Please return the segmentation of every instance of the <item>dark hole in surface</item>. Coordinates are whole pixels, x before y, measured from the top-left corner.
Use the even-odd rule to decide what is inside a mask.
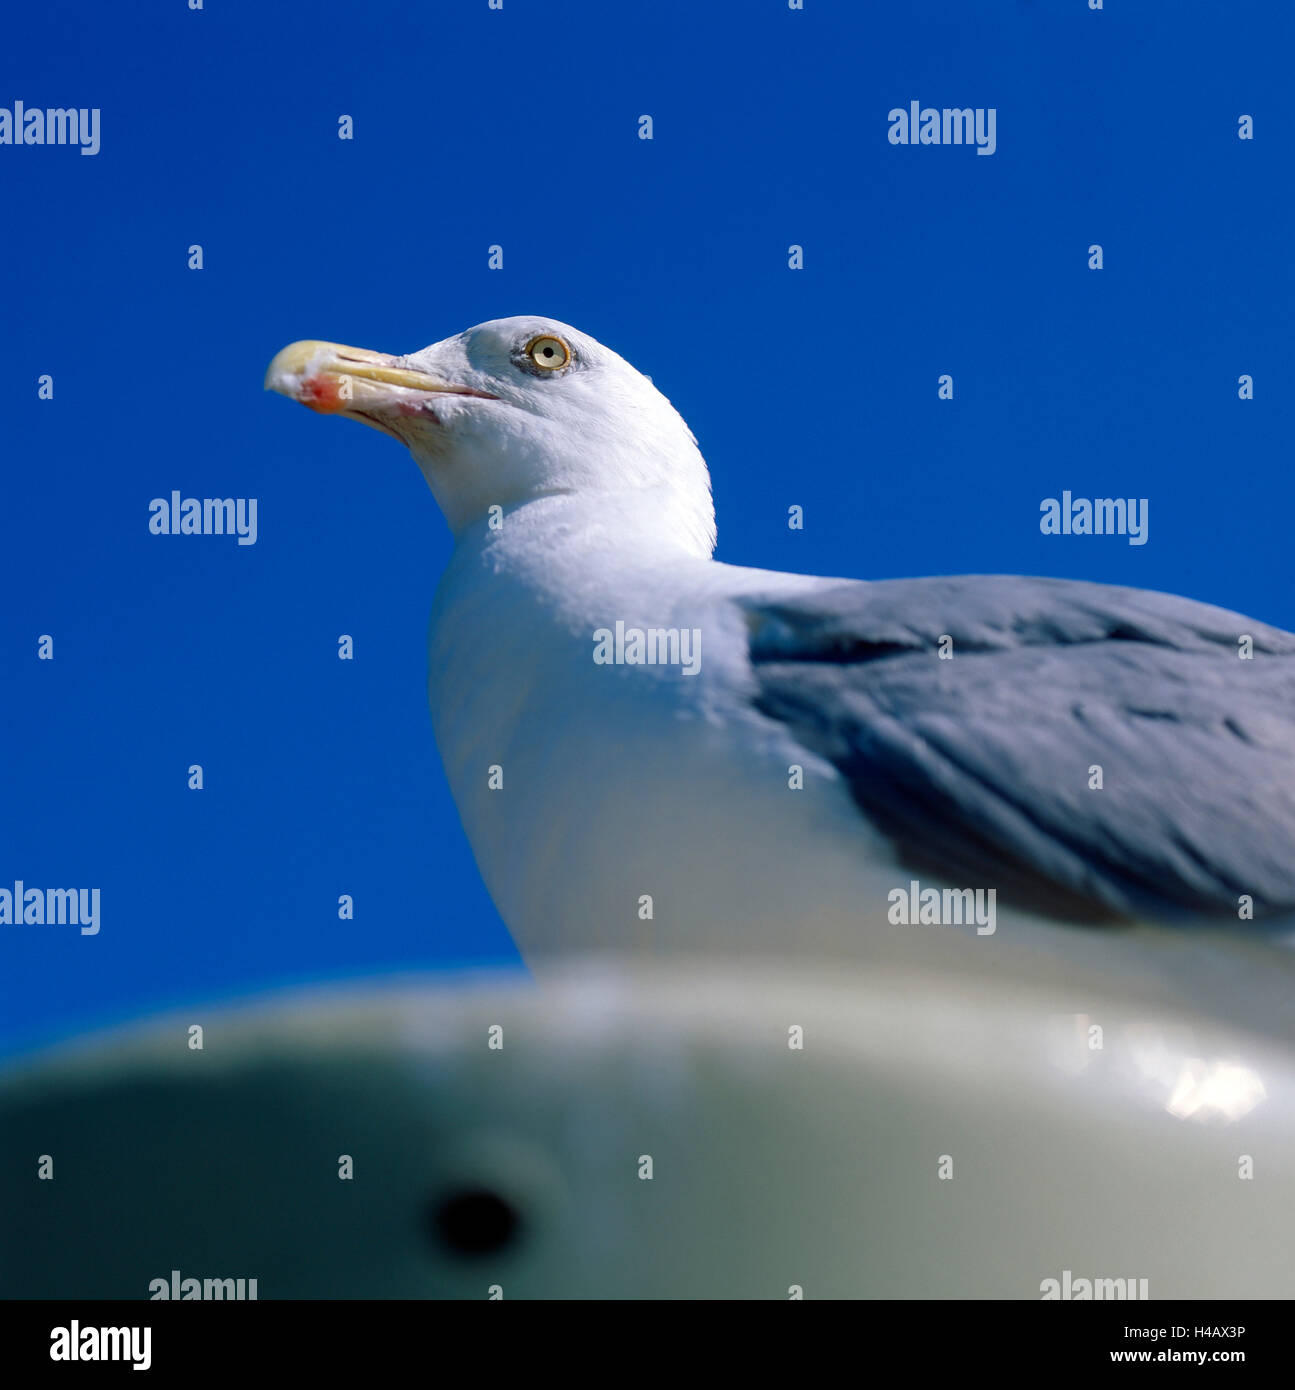
[[[446,1246],[460,1254],[482,1254],[498,1252],[515,1242],[521,1232],[520,1216],[510,1203],[496,1193],[486,1189],[461,1189],[433,1204],[431,1216],[432,1229],[437,1239]]]

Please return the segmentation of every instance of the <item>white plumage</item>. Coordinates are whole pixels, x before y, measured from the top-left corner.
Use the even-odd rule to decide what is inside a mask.
[[[1146,922],[1203,925],[1237,940],[1251,917],[1275,927],[1295,909],[1295,637],[1231,613],[1170,596],[1084,584],[1000,577],[858,583],[731,567],[716,561],[708,472],[689,429],[650,381],[600,343],[552,319],[496,320],[401,359],[318,343],[294,344],[272,363],[268,385],[309,404],[363,419],[407,443],[453,530],[456,548],[434,599],[429,700],[447,775],[486,884],[530,963],[579,948],[625,952],[754,951],[919,963],[962,958],[970,974],[1007,968],[1068,983],[1112,972],[1277,1030],[1295,1022],[1285,955],[1248,936],[1232,948],[1200,933],[1168,950]],[[893,904],[916,883],[995,896],[992,930],[894,921]],[[599,664],[610,631],[687,635],[700,660],[633,664]],[[1262,956],[1275,977],[1261,983],[1241,961]],[[1238,660],[1240,637],[1251,640],[1256,659]]]

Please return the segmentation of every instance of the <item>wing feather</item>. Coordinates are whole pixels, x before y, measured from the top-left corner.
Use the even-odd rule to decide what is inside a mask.
[[[910,859],[966,886],[984,886],[1063,915],[1237,916],[1240,896],[1252,897],[1256,917],[1295,910],[1295,636],[1217,608],[1164,594],[1066,581],[1004,577],[966,577],[832,585],[811,596],[745,600],[756,706],[841,770],[859,807]]]

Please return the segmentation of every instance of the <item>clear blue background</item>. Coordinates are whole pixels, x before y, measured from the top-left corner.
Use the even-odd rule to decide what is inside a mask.
[[[90,1025],[289,982],[517,959],[478,878],[440,769],[425,704],[425,623],[450,539],[416,469],[393,442],[261,393],[264,365],[289,340],[313,336],[403,353],[497,315],[546,313],[593,333],[652,375],[694,427],[714,471],[722,560],[861,578],[983,571],[1073,576],[1178,591],[1295,628],[1290,566],[1292,308],[1292,6],[1275,0],[1115,0],[1096,14],[1081,0],[884,4],[850,0],[618,0],[482,0],[151,3],[44,3],[10,8],[0,58],[0,104],[102,107],[102,152],[0,146],[0,677],[5,720],[0,775],[0,884],[101,887],[103,928],[0,927],[0,1048],[11,1050]],[[1038,502],[1063,491],[1150,498],[1150,543],[1041,536]],[[888,145],[886,112],[910,102],[997,108],[998,153]],[[171,493],[259,498],[259,542],[150,536],[147,503]],[[337,920],[338,894],[355,895],[356,921]],[[55,661],[35,659],[39,634],[55,636]],[[341,632],[355,636],[356,661],[337,661]],[[956,400],[937,401],[936,378],[954,375]],[[1237,400],[1240,373],[1254,374],[1256,400]],[[786,529],[789,504],[805,507],[805,531]],[[1086,268],[1091,242],[1105,247],[1106,269]],[[1254,116],[1255,140],[1237,140],[1239,114]],[[205,791],[186,789],[193,762],[205,767]],[[805,270],[787,269],[790,244],[804,245]],[[40,374],[53,374],[55,399],[36,399]],[[187,269],[189,244],[204,246],[205,269]],[[505,269],[486,268],[491,243],[504,246]],[[642,113],[655,118],[655,140],[636,138]]]

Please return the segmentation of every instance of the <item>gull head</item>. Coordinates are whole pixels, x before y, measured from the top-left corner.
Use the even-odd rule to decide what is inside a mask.
[[[296,341],[275,355],[264,385],[320,413],[358,420],[405,443],[419,466],[455,535],[488,519],[494,506],[506,511],[543,497],[570,496],[657,521],[689,549],[709,556],[715,540],[709,475],[690,429],[663,394],[627,361],[589,336],[555,320],[528,316],[489,321],[403,357],[321,341]]]

